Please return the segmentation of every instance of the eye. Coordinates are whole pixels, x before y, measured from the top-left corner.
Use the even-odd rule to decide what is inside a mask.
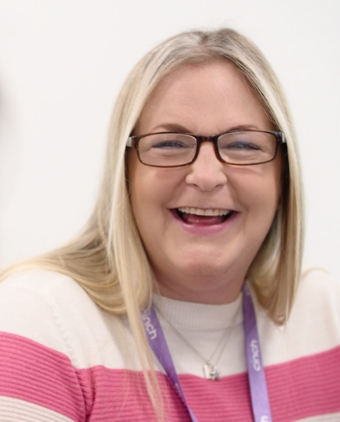
[[[245,151],[253,151],[260,150],[259,146],[255,144],[247,142],[242,141],[238,141],[236,142],[230,143],[228,144],[223,146],[223,148],[228,150]]]
[[[157,141],[153,143],[152,148],[165,149],[177,149],[188,148],[188,145],[184,143],[177,140],[166,140],[162,141]]]

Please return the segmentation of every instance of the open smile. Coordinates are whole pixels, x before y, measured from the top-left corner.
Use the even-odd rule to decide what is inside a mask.
[[[234,214],[234,210],[216,209],[205,209],[189,207],[185,207],[181,208],[177,208],[173,210],[180,219],[187,224],[210,225],[214,225],[224,223],[228,219]]]

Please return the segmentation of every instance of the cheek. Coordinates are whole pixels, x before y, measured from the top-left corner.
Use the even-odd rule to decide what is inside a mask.
[[[236,193],[242,204],[247,210],[247,211],[252,213],[254,218],[256,218],[256,212],[264,218],[269,218],[274,215],[279,205],[281,194],[281,171],[279,166],[275,165],[267,166],[253,166],[246,169],[240,169],[240,171],[234,174],[233,180],[229,176],[229,181],[234,187]]]
[[[140,163],[134,150],[132,153],[128,158],[127,162],[130,197],[131,204],[134,217],[140,232],[158,223],[166,214],[167,210],[170,206],[177,190],[179,180],[178,176],[178,172],[167,169],[162,169],[154,167],[149,167]]]
[[[185,178],[185,171],[181,168],[173,168],[169,169],[146,166],[140,163],[135,150],[128,157],[127,162],[130,197],[131,202],[135,216],[147,208],[153,209],[166,208],[171,207],[171,204],[175,203],[177,197],[179,197]]]

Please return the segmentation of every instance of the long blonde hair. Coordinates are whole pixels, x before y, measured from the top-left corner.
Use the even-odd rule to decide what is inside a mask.
[[[287,152],[284,158],[285,166],[282,182],[281,204],[268,234],[248,271],[247,278],[254,287],[258,300],[275,322],[283,323],[289,315],[301,269],[303,241],[303,208],[299,160],[293,125],[282,89],[272,69],[262,54],[252,42],[232,29],[222,29],[215,31],[191,31],[174,36],[156,47],[143,57],[128,76],[119,94],[112,114],[103,180],[95,209],[81,234],[64,246],[30,262],[17,266],[16,270],[36,265],[66,274],[78,282],[101,308],[113,314],[124,314],[128,316],[143,368],[151,368],[151,359],[140,318],[140,309],[150,306],[155,286],[151,269],[134,222],[129,199],[125,161],[126,141],[132,132],[149,96],[161,79],[179,66],[188,63],[200,63],[219,58],[233,62],[247,78],[277,129],[284,133],[287,143]],[[9,274],[9,270],[2,273],[2,278]]]

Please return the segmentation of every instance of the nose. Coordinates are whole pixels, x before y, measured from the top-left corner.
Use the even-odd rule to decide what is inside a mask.
[[[203,142],[200,147],[199,153],[196,159],[189,167],[189,171],[186,177],[186,183],[192,185],[199,187],[203,191],[213,191],[216,187],[221,186],[227,183],[226,170],[226,165],[221,162],[216,156],[214,145],[210,142]]]

